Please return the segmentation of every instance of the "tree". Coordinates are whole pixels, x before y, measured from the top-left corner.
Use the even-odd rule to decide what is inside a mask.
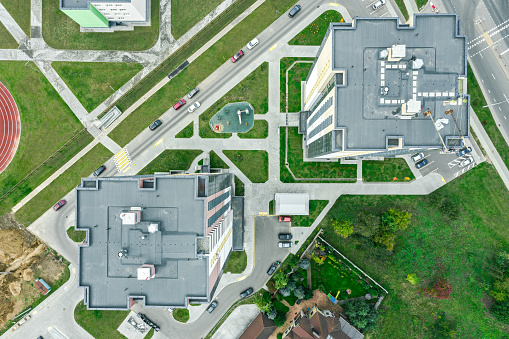
[[[270,294],[266,292],[262,293],[259,293],[255,296],[254,300],[254,304],[257,306],[261,313],[262,312],[268,312],[272,308],[272,304],[270,300],[271,298]]]
[[[300,299],[304,299],[305,295],[305,292],[302,285],[301,285],[297,287],[293,292],[295,296],[296,297]]]
[[[267,317],[272,320],[274,320],[277,316],[278,313],[276,309],[271,304],[271,308],[267,313]]]
[[[435,297],[440,300],[448,299],[452,298],[450,296],[453,290],[452,286],[447,280],[443,278],[439,278],[434,284],[433,286],[434,294]]]
[[[410,282],[412,285],[416,285],[419,281],[419,279],[415,273],[410,273],[412,274],[408,274],[406,280]]]
[[[509,302],[505,301],[503,302],[495,302],[491,307],[489,310],[490,314],[492,315],[499,321],[506,324],[509,324]]]
[[[299,263],[299,267],[302,269],[307,270],[310,266],[310,261],[307,259],[302,259]]]
[[[490,292],[490,295],[497,301],[502,301],[506,300],[509,295],[509,278],[507,278],[500,280],[496,280],[494,283],[493,288]]]
[[[395,235],[391,233],[381,233],[383,234],[378,234],[374,239],[374,241],[379,243],[383,245],[388,249],[386,250],[392,251],[394,247],[395,243]]]
[[[370,304],[363,300],[355,300],[344,305],[345,314],[347,315],[351,323],[360,330],[365,330],[369,328],[375,324],[377,320],[378,316],[378,312]]]
[[[295,274],[295,273],[291,275],[291,280],[294,282],[296,282],[300,281],[300,277],[299,274]]]
[[[411,213],[394,209],[390,209],[383,213],[381,218],[382,220],[382,227],[386,230],[394,231],[403,230],[407,228],[410,222],[411,217]]]
[[[312,298],[313,298],[314,294],[313,295],[313,290],[309,288],[304,288],[304,298],[302,299],[307,300],[308,300]]]
[[[346,238],[353,233],[353,228],[352,224],[348,221],[344,220],[334,220],[336,219],[332,220],[332,225],[334,228],[335,233],[344,238]]]
[[[286,315],[283,313],[277,313],[277,314],[274,320],[273,318],[274,324],[278,327],[280,327],[284,325],[286,321]]]
[[[279,293],[284,297],[286,297],[290,296],[291,292],[289,288],[285,287],[279,289]]]
[[[274,282],[275,280],[275,287],[278,291],[281,288],[286,286],[288,282],[288,277],[285,273],[280,271],[275,277]]]
[[[296,282],[294,281],[289,281],[287,285],[286,284],[286,288],[290,290],[290,291],[294,291],[296,288]]]
[[[372,213],[371,213],[365,211],[358,214],[356,220],[354,231],[362,236],[366,238],[371,238],[378,233],[380,226],[381,222],[380,217]]]
[[[288,259],[288,263],[291,268],[296,268],[299,263],[299,257],[293,254],[290,254]]]

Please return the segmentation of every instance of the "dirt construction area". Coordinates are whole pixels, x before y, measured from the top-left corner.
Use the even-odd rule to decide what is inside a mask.
[[[68,271],[66,262],[43,244],[32,234],[24,228],[19,226],[10,215],[0,216],[0,334],[22,317],[10,322],[13,318],[33,305],[37,304],[45,298],[34,286],[35,279],[42,278],[54,289],[58,286],[52,286]]]

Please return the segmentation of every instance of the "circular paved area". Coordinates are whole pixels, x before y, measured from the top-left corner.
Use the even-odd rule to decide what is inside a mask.
[[[21,125],[20,116],[14,99],[10,93],[4,85],[0,82],[0,173],[4,171],[13,158],[17,150],[19,144],[21,129]]]

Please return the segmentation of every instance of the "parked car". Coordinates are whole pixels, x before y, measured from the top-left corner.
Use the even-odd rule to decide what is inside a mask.
[[[288,241],[280,241],[278,244],[280,248],[290,248],[292,245],[292,243]]]
[[[417,162],[423,159],[424,159],[424,153],[420,152],[422,153],[418,153],[411,156],[412,160],[415,162]]]
[[[182,107],[182,106],[186,104],[186,101],[183,99],[180,100],[174,105],[173,106],[174,109],[177,110]]]
[[[195,110],[201,106],[202,105],[198,102],[196,102],[188,108],[188,112],[191,113],[195,111]]]
[[[374,10],[378,10],[379,9],[383,6],[385,5],[386,1],[387,0],[379,0],[375,2],[372,7],[373,7]]]
[[[281,262],[277,261],[273,263],[272,264],[267,272],[268,275],[272,275],[278,267],[281,264],[279,263]]]
[[[234,63],[240,59],[244,54],[244,53],[241,49],[240,51],[235,54],[235,55],[231,57],[231,61]]]
[[[472,148],[470,147],[465,148],[463,149],[458,152],[458,156],[462,156],[471,152],[472,152]]]
[[[162,125],[162,121],[158,119],[152,123],[149,127],[150,130],[154,130],[161,125]]]
[[[247,48],[250,49],[251,49],[255,47],[259,42],[260,41],[256,38],[254,38],[254,39],[249,42],[248,41]]]
[[[281,233],[278,236],[279,240],[291,240],[293,236],[291,235],[293,234]]]
[[[217,307],[218,303],[217,301],[213,301],[206,310],[208,313],[212,313],[216,307]]]
[[[301,10],[301,6],[299,5],[295,5],[289,12],[288,14],[290,18],[292,18]]]
[[[289,216],[279,216],[278,220],[280,221],[278,222],[291,222],[292,218]]]
[[[428,164],[428,163],[427,159],[423,159],[423,160],[415,164],[416,168],[419,169],[423,167]]]
[[[253,288],[248,288],[248,289],[241,293],[240,292],[240,297],[243,298],[247,297],[248,296],[253,293]]]
[[[53,208],[56,212],[57,211],[63,206],[66,204],[66,200],[63,200],[63,199],[59,201],[53,206]]]
[[[199,92],[199,90],[197,87],[195,88],[188,93],[188,98],[191,98]]]
[[[100,167],[93,172],[93,175],[97,177],[98,176],[106,169],[106,166],[105,165],[101,165]]]
[[[472,163],[473,161],[473,159],[474,158],[470,157],[466,159],[461,162],[459,166],[462,167],[464,167]]]

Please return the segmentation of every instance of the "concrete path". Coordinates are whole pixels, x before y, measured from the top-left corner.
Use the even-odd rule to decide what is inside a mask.
[[[212,339],[236,339],[240,337],[240,336],[254,319],[256,318],[259,313],[259,311],[256,305],[241,305],[235,309],[225,321],[211,338]]]
[[[419,12],[415,0],[403,0],[409,16],[409,20],[410,19],[412,18],[414,14],[418,14]]]
[[[15,21],[8,11],[6,10],[4,6],[0,3],[0,20],[5,27],[17,42],[20,44],[28,39],[28,38],[24,32]]]

